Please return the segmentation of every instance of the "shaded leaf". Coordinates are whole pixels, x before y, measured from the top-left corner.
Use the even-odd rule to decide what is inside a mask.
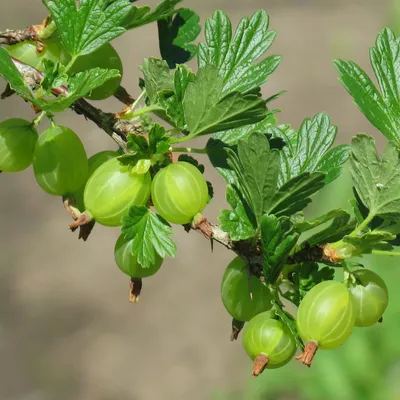
[[[130,9],[124,21],[124,27],[127,29],[131,29],[139,27],[156,21],[162,19],[167,18],[175,13],[176,13],[175,6],[184,0],[162,0],[153,10],[148,6],[140,6],[142,7],[132,6]]]
[[[347,211],[346,211],[342,209],[336,209],[328,212],[327,213],[308,221],[303,221],[295,224],[296,231],[302,233],[317,227],[337,217],[342,217],[340,216],[348,215]]]
[[[293,225],[287,217],[278,218],[273,215],[264,215],[261,220],[261,242],[264,260],[263,265],[263,271],[265,280],[269,283],[275,283],[278,278],[290,252],[293,248],[298,240],[299,234],[295,232]]]
[[[223,231],[229,233],[232,240],[235,241],[244,240],[254,236],[255,234],[255,229],[248,214],[250,214],[249,210],[246,211],[246,208],[238,192],[230,185],[228,185],[226,191],[226,197],[227,201],[231,206],[233,210],[221,210],[221,214],[218,218],[221,224],[220,227]]]
[[[339,210],[343,212],[338,214],[333,218],[331,223],[327,227],[306,239],[306,242],[311,246],[319,244],[332,243],[342,239],[346,235],[352,232],[356,225],[356,221],[353,219],[352,221],[350,214],[343,210]]]
[[[201,30],[199,23],[200,17],[193,11],[187,8],[179,10],[177,14],[157,21],[158,27],[159,42],[160,52],[163,59],[166,60],[171,69],[175,68],[177,64],[182,64],[194,57],[197,51],[197,46],[191,43],[197,38]]]
[[[325,175],[318,172],[311,173],[305,172],[293,178],[280,187],[271,200],[266,211],[268,214],[283,215],[287,215],[289,216],[304,209],[311,201],[310,196],[323,188],[325,184],[324,181]]]

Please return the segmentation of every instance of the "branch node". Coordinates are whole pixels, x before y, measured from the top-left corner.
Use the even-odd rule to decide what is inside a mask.
[[[193,229],[198,231],[203,234],[204,237],[210,240],[213,236],[213,230],[211,225],[208,221],[207,218],[202,215],[197,218],[195,218],[192,224]]]

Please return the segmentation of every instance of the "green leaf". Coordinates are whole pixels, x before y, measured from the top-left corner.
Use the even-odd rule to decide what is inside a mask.
[[[57,31],[64,47],[73,57],[90,53],[124,33],[127,30],[122,26],[123,22],[131,8],[130,2],[126,0],[81,0],[78,7],[76,0],[42,0],[45,5],[48,9],[57,27]]]
[[[195,81],[195,75],[186,65],[178,65],[173,77],[173,86],[174,94],[168,93],[164,96],[159,96],[159,102],[165,110],[168,118],[175,127],[181,130],[185,129],[184,100],[184,96],[189,83]]]
[[[144,6],[140,7],[134,6],[131,7],[128,14],[125,19],[124,24],[125,29],[131,29],[151,23],[161,19],[167,18],[175,13],[176,13],[175,6],[183,0],[163,0],[156,8],[152,10],[149,6]]]
[[[255,219],[251,215],[251,211],[246,209],[245,205],[239,194],[232,185],[227,185],[226,196],[227,201],[231,206],[233,210],[221,210],[221,214],[218,218],[221,224],[221,229],[225,232],[229,233],[232,240],[235,241],[244,240],[254,236],[255,234],[255,230],[251,219]]]
[[[326,174],[325,179],[325,183],[327,184],[333,181],[340,176],[343,171],[343,166],[347,161],[349,157],[350,151],[350,145],[340,145],[333,148],[326,153],[321,159],[316,168],[316,171],[322,172]]]
[[[369,210],[371,216],[377,216],[394,220],[400,220],[400,158],[399,151],[393,141],[388,143],[381,159],[379,159],[375,146],[375,140],[371,137],[363,134],[359,134],[352,139],[351,156],[351,171],[354,187],[361,201]]]
[[[304,350],[304,344],[297,330],[297,327],[295,319],[290,315],[282,310],[280,306],[275,302],[275,313],[279,318],[287,327],[292,334],[295,340],[296,344],[299,349]]]
[[[227,162],[228,158],[228,154],[227,149],[231,149],[233,152],[237,152],[237,146],[230,146],[223,142],[219,140],[215,140],[212,138],[210,138],[207,143],[206,147],[208,156],[212,165],[223,177],[227,184],[232,184],[238,186],[236,173],[232,170],[231,166]]]
[[[331,243],[341,240],[343,236],[347,235],[353,231],[356,225],[356,220],[351,220],[350,214],[343,210],[336,210],[342,212],[336,214],[333,218],[331,223],[326,227],[320,231],[306,239],[306,242],[311,246],[320,244]]]
[[[257,63],[258,59],[263,56],[272,44],[276,35],[275,31],[268,31],[269,16],[262,10],[256,12],[250,19],[246,17],[241,20],[232,39],[232,27],[229,18],[221,11],[216,11],[212,18],[207,19],[205,26],[205,33],[206,43],[199,44],[198,65],[200,69],[208,65],[212,65],[216,67],[219,75],[222,79],[223,93],[227,94],[236,91],[246,93],[258,87],[267,81],[269,75],[274,71],[281,61],[281,56],[272,56],[265,58]]]
[[[305,221],[300,222],[295,224],[295,228],[297,232],[302,233],[315,228],[337,217],[348,215],[347,211],[346,211],[342,209],[334,209],[322,215],[311,220]]]
[[[242,127],[228,130],[216,133],[209,139],[206,146],[208,156],[212,164],[223,177],[227,183],[236,184],[236,176],[227,162],[228,154],[225,149],[229,148],[236,152],[238,140],[247,140],[252,133],[264,133],[271,124],[275,123],[275,114],[272,112],[267,114],[266,118],[258,123],[246,125]],[[269,134],[266,135],[271,148],[282,149],[285,143],[280,137],[273,137]]]
[[[143,73],[146,92],[146,94],[151,104],[156,104],[158,101],[160,92],[168,92],[172,94],[173,90],[173,78],[171,74],[170,75],[170,70],[166,61],[161,60],[154,58],[145,58],[140,68]]]
[[[69,77],[65,72],[65,68],[61,63],[56,63],[52,60],[48,59],[43,60],[44,73],[44,77],[41,83],[41,87],[47,94],[51,94],[51,90],[67,84]]]
[[[218,75],[215,67],[208,65],[198,71],[195,81],[188,84],[184,98],[184,112],[185,118],[190,134],[190,138],[204,134],[217,132],[257,122],[262,120],[266,117],[267,113],[266,107],[264,101],[257,96],[251,94],[243,95],[237,92],[231,93],[224,97],[222,93],[223,81]]]
[[[176,252],[176,246],[170,237],[174,232],[167,222],[163,220],[160,216],[151,212],[147,207],[141,206],[134,206],[130,208],[128,216],[123,217],[122,222],[123,222],[122,229],[125,239],[129,240],[133,240],[132,245],[132,254],[137,256],[138,261],[144,268],[148,268],[155,263],[157,252],[163,259],[167,256],[174,257]]]
[[[360,236],[347,236],[343,237],[342,241],[355,247],[352,249],[351,256],[354,257],[359,256],[363,254],[370,254],[374,249],[379,250],[391,251],[393,247],[388,241],[393,240],[397,237],[389,232],[374,230],[374,231],[368,232]]]
[[[285,215],[289,216],[304,209],[311,201],[310,196],[323,188],[325,184],[324,182],[325,176],[323,173],[315,172],[311,174],[307,172],[305,172],[287,181],[283,186],[282,185],[269,202],[268,207],[265,211],[269,214],[274,214],[278,216]]]
[[[237,147],[237,154],[230,148],[225,148],[228,155],[226,162],[233,172],[227,176],[240,192],[248,208],[253,212],[258,226],[259,226],[262,214],[275,214],[279,216],[285,215],[289,216],[304,209],[311,201],[310,196],[324,186],[324,173],[304,173],[292,179],[278,189],[277,185],[280,168],[280,152],[275,149],[271,149],[268,140],[265,135],[255,133],[250,135],[247,141],[241,140]]]
[[[60,112],[71,106],[78,99],[83,97],[109,80],[120,76],[120,72],[117,70],[109,70],[96,68],[76,74],[68,80],[68,96],[61,95],[53,100],[48,100],[42,99],[34,101],[35,100],[28,100],[40,107],[43,111]]]
[[[400,40],[396,38],[394,34],[390,29],[386,28],[377,36],[375,47],[371,47],[370,54],[371,64],[380,87],[381,92],[388,109],[395,120],[397,120],[400,116],[400,107],[399,103],[400,99],[400,52]],[[397,130],[397,141],[399,132]]]
[[[197,38],[201,30],[199,23],[200,18],[194,11],[187,9],[181,9],[174,17],[170,16],[166,18],[157,21],[158,27],[159,45],[162,58],[167,61],[168,64],[171,69],[175,68],[177,64],[182,64],[193,58],[197,52],[197,46],[191,43]]]
[[[249,207],[252,211],[258,224],[261,222],[261,217],[267,208],[276,189],[279,171],[279,151],[270,149],[269,143],[266,137],[261,134],[252,134],[247,141],[241,140],[238,145],[238,154],[229,149],[227,150],[229,155],[227,162],[237,175],[240,191]],[[269,169],[264,169],[266,165]]]
[[[169,137],[166,136],[165,128],[161,125],[156,123],[152,127],[149,133],[149,146],[152,154],[164,154],[168,152],[170,146],[169,141]]]
[[[339,79],[349,94],[353,97],[353,101],[373,126],[374,126],[390,140],[394,139],[394,133],[399,130],[396,122],[394,122],[389,114],[385,103],[381,95],[367,74],[356,64],[350,61],[335,60],[334,64],[337,71],[340,75]]]
[[[342,170],[341,165],[348,159],[348,151],[346,145],[331,149],[337,134],[337,127],[331,124],[330,118],[324,113],[320,113],[311,118],[306,118],[302,123],[298,133],[294,130],[290,130],[286,132],[281,131],[280,135],[285,140],[286,144],[282,152],[281,165],[280,185],[292,178],[304,172],[316,172],[318,171],[326,173],[325,183],[329,183],[338,176],[339,176]],[[279,135],[280,129],[273,128],[276,135]]]
[[[149,149],[149,143],[144,136],[139,135],[135,134],[128,134],[127,141],[127,149],[133,152],[138,153],[148,153]]]
[[[119,70],[108,70],[97,68],[85,71],[71,77],[67,83],[68,89],[68,96],[61,95],[56,98],[47,99],[38,97],[40,90],[33,94],[29,87],[25,83],[21,75],[11,59],[8,53],[5,49],[0,47],[0,75],[7,80],[13,90],[14,90],[22,97],[44,111],[55,112],[60,112],[71,106],[75,101],[84,96],[110,79],[120,76]],[[60,76],[52,75],[45,83],[47,89],[61,77],[63,79],[62,73]],[[43,96],[47,93],[43,90]]]
[[[335,60],[335,66],[340,75],[340,80],[360,110],[373,125],[386,136],[388,140],[395,140],[399,145],[400,141],[400,106],[399,102],[400,96],[400,41],[389,28],[385,28],[377,37],[375,46],[370,49],[370,61],[380,88],[380,93],[368,75],[356,64],[340,60]]]
[[[264,215],[261,220],[261,242],[264,260],[263,265],[263,272],[267,283],[275,283],[285,263],[290,252],[293,248],[298,240],[299,234],[295,232],[293,225],[288,217],[284,217],[278,218],[273,215]]]
[[[307,262],[301,264],[295,269],[291,275],[292,280],[295,285],[298,289],[299,297],[298,302],[294,302],[297,306],[307,293],[310,290],[319,283],[328,280],[333,280],[335,272],[333,268],[328,267],[324,267],[320,269],[316,262]]]
[[[264,119],[256,123],[247,125],[232,129],[227,130],[223,132],[218,132],[213,135],[213,140],[218,140],[230,146],[235,145],[241,140],[245,140],[253,133],[265,133],[268,129],[270,127],[276,123],[276,115],[274,111],[269,111]]]
[[[26,84],[23,78],[16,67],[11,59],[9,54],[5,48],[0,47],[0,74],[9,84],[11,88],[21,96],[26,99],[30,98],[32,95],[30,88]]]

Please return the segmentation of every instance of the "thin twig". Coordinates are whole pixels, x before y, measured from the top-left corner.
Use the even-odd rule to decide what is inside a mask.
[[[135,101],[135,100],[127,91],[124,87],[121,86],[120,85],[114,94],[114,98],[115,97],[124,104],[129,106],[133,104]]]
[[[83,99],[79,99],[70,106],[77,114],[85,116],[85,118],[92,121],[114,139],[119,146],[126,152],[126,137],[128,133],[132,133],[143,134],[142,128],[128,121],[116,118],[114,114],[103,111],[91,105],[90,103]],[[39,71],[15,58],[11,57],[13,62],[24,79],[27,84],[32,87],[39,85],[43,78],[43,74]],[[61,95],[68,96],[68,88],[64,86],[52,89],[53,94],[57,96]]]
[[[37,39],[37,31],[32,28],[34,27],[29,27],[23,30],[8,30],[1,32],[0,33],[0,44],[11,45],[19,43],[27,40],[36,41]]]

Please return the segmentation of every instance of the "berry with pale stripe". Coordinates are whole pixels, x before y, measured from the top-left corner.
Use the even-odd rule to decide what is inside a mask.
[[[201,172],[195,166],[186,162],[181,161],[173,163],[159,171],[154,178],[151,189],[152,200],[155,208],[162,217],[169,222],[176,224],[186,224],[191,222],[195,216],[204,209],[208,201],[208,189],[206,181]]]
[[[71,194],[80,188],[86,182],[88,171],[88,163],[85,149],[78,136],[69,128],[62,126],[53,126],[40,135],[36,144],[33,156],[33,167],[36,180],[43,190],[50,194],[60,196],[65,196]]]
[[[84,203],[87,213],[99,223],[106,226],[118,226],[122,225],[122,217],[127,215],[131,206],[141,206],[146,204],[150,196],[151,178],[150,173],[140,174],[131,172],[129,166],[125,166],[119,162],[118,158],[112,158],[100,166],[92,175],[89,179],[85,187],[84,194]]]
[[[349,282],[349,289],[354,298],[355,307],[356,309],[356,318],[355,325],[364,327],[373,325],[379,321],[387,307],[388,303],[388,291],[385,283],[381,277],[371,270],[365,269],[360,269],[351,273],[350,281],[353,276],[355,282]]]
[[[273,311],[267,311],[257,315],[246,324],[243,334],[243,345],[247,354],[254,362],[252,376],[258,376],[265,368],[270,369],[282,367],[292,359],[296,350],[296,344],[293,335],[285,324],[277,317]]]
[[[345,284],[335,281],[324,281],[313,287],[304,297],[299,306],[296,319],[297,323],[297,328],[300,336],[304,341],[308,342],[302,355],[298,357],[305,365],[310,366],[315,353],[318,348],[323,349],[332,349],[337,347],[344,343],[351,334],[356,318],[356,309],[353,297]]]
[[[272,297],[269,288],[260,282],[258,278],[251,274],[245,262],[240,257],[236,257],[227,267],[223,276],[221,286],[221,295],[222,301],[226,309],[231,316],[236,319],[243,322],[248,321],[259,313],[269,310],[272,306],[271,301]]]

